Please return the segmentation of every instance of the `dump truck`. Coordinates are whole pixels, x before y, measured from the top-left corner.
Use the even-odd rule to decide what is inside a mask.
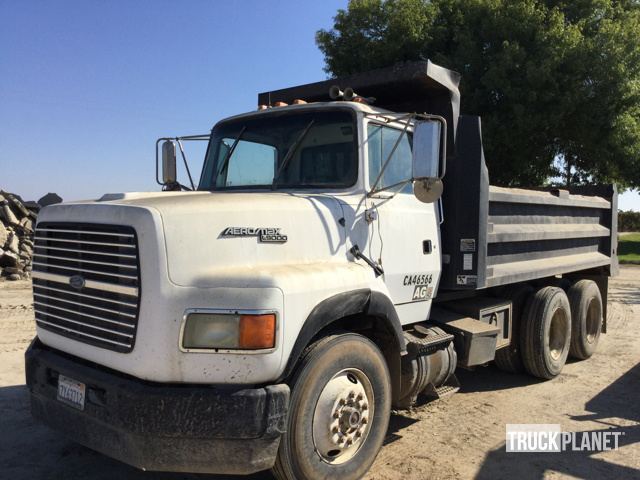
[[[271,469],[278,479],[359,478],[368,471],[383,443],[392,409],[406,409],[419,402],[457,392],[456,368],[477,369],[493,362],[500,368],[549,380],[560,374],[568,356],[589,359],[606,327],[607,281],[616,271],[617,192],[613,184],[562,188],[507,188],[492,185],[484,156],[480,117],[460,114],[459,75],[427,60],[258,94],[258,109],[222,120],[207,135],[164,138],[156,144],[156,175],[162,191],[107,194],[93,201],[65,202],[41,210],[35,234],[33,292],[37,335],[26,353],[26,373],[33,417],[83,445],[143,470],[243,474]],[[184,155],[183,142],[204,139],[209,142],[199,182],[186,187],[176,176],[176,159]]]

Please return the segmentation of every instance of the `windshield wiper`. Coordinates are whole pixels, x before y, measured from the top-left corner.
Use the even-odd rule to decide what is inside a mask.
[[[276,187],[277,182],[288,163],[293,156],[299,146],[315,122],[315,120],[311,120],[308,124],[303,131],[292,145],[287,153],[283,159],[281,164],[273,178],[272,185],[272,189]]]
[[[216,178],[225,170],[230,159],[243,134],[248,127],[244,126],[243,127],[234,141],[224,158],[219,169],[218,170],[215,177]]]

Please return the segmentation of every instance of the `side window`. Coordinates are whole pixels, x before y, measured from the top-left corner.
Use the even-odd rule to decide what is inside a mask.
[[[220,175],[217,180],[218,187],[228,187],[236,185],[248,186],[253,185],[270,185],[273,180],[277,152],[274,146],[244,140],[240,140],[228,162],[227,171],[226,176]],[[224,158],[228,150],[233,145],[234,139],[225,139],[220,144],[221,149],[219,158]]]
[[[376,188],[389,187],[410,179],[412,174],[412,164],[411,133],[403,134],[402,130],[374,124],[368,124],[368,137],[369,185],[373,186],[381,170],[382,166],[387,159],[400,135],[402,137]],[[402,193],[411,193],[412,185],[408,182],[402,189]]]

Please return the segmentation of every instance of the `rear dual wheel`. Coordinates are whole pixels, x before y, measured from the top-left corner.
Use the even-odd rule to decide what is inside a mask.
[[[592,356],[596,349],[602,328],[603,320],[603,307],[601,293],[596,283],[590,280],[580,280],[571,286],[568,291],[569,302],[571,307],[572,321],[572,333],[569,353],[573,357],[580,360],[586,359]]]
[[[370,467],[382,445],[388,425],[391,405],[390,378],[385,360],[378,347],[365,337],[350,333],[327,336],[307,348],[293,379],[287,431],[282,438],[273,472],[280,480],[336,478],[348,480],[362,477]]]
[[[525,308],[520,339],[520,344],[523,363],[527,372],[536,377],[544,379],[550,379],[558,375],[566,362],[570,347],[572,322],[570,305],[566,293],[561,288],[548,286],[540,289],[530,297]]]
[[[498,367],[506,371],[517,372],[523,369],[534,376],[545,379],[553,378],[561,372],[568,355],[578,359],[587,359],[594,353],[602,330],[603,308],[600,291],[596,283],[590,280],[580,280],[573,284],[565,282],[560,286],[546,286],[539,289],[532,296],[530,288],[525,286],[514,289],[512,294],[508,295],[513,301],[513,325],[512,338],[516,341],[510,346],[497,351],[495,360]]]

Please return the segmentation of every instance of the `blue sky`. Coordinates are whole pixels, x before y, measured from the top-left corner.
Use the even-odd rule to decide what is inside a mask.
[[[257,92],[324,79],[323,58],[314,41],[315,30],[331,27],[337,9],[346,7],[347,0],[298,1],[115,1],[34,1],[0,0],[0,107],[0,188],[18,193],[27,199],[35,199],[52,190],[66,199],[93,198],[106,192],[158,189],[154,179],[154,141],[162,135],[206,133],[219,118],[255,109]],[[620,208],[640,210],[640,197],[635,193],[622,195]],[[189,153],[193,171],[200,169],[203,148],[193,147]]]

